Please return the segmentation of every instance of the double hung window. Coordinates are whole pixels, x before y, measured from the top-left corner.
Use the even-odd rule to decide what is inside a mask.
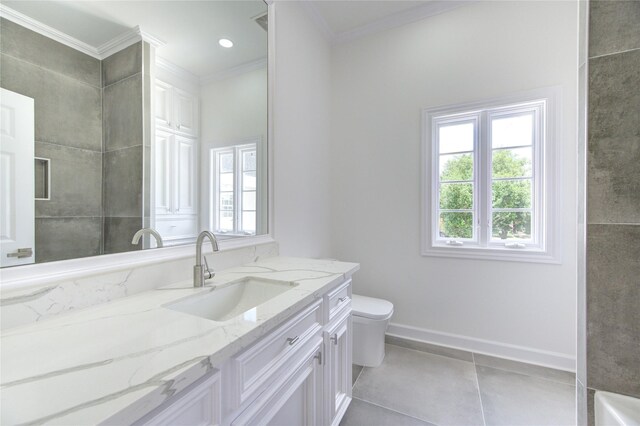
[[[550,147],[555,133],[551,128],[552,96],[519,100],[424,111],[424,177],[423,254],[428,255],[471,257],[490,257],[512,260],[554,261],[553,208],[554,151]]]
[[[256,208],[257,202],[257,148],[256,143],[251,143],[216,149],[211,150],[213,193],[211,199],[213,200],[212,215],[213,228],[217,234],[255,235],[257,222]]]

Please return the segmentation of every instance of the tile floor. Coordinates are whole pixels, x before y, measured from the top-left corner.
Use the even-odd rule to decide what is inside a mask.
[[[553,426],[575,425],[575,379],[572,373],[446,348],[388,337],[385,360],[380,367],[372,368],[353,366],[353,400],[340,426],[374,426],[431,425],[488,426],[492,425]]]

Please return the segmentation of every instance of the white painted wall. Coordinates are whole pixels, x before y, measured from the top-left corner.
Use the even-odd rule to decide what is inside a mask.
[[[332,52],[331,81],[331,215],[332,257],[361,263],[361,269],[354,277],[354,292],[391,300],[396,307],[392,322],[404,327],[392,327],[394,332],[454,346],[573,369],[575,354],[576,276],[576,163],[577,4],[573,2],[480,2],[335,47]],[[565,202],[561,209],[564,238],[562,265],[420,257],[420,179],[421,109],[492,98],[536,88],[560,85],[563,91],[562,124],[563,173],[560,180]],[[307,57],[319,55],[314,44],[303,49]],[[302,220],[299,210],[293,220]],[[276,203],[278,213],[285,207]],[[279,47],[288,42],[279,38]],[[289,78],[284,71],[279,80]]]
[[[213,143],[217,146],[232,145],[236,141],[255,136],[260,136],[266,139],[267,131],[267,69],[263,68],[245,73],[209,84],[202,87],[200,92],[201,114],[201,134],[203,143]]]
[[[267,194],[267,182],[266,178],[267,158],[266,146],[267,138],[267,67],[244,73],[205,85],[200,90],[200,102],[201,114],[200,181],[201,194],[200,199],[201,229],[210,229],[208,221],[210,214],[210,174],[209,153],[211,149],[243,143],[248,143],[248,139],[261,141],[263,145],[258,147],[261,174],[259,194]],[[258,224],[258,234],[267,228],[267,215],[261,215]],[[259,196],[258,201],[262,212],[267,211],[267,198]]]
[[[330,253],[329,223],[330,219],[329,142],[330,72],[330,48],[297,2],[283,1],[274,4],[276,40],[275,63],[276,68],[274,110],[274,200],[275,236],[280,246],[280,254],[285,255],[316,257],[327,257]]]

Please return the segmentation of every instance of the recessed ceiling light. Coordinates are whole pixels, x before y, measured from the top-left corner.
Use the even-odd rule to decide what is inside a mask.
[[[223,38],[224,39],[220,39],[219,42],[220,46],[224,47],[225,48],[230,48],[233,46],[233,42],[231,40]]]

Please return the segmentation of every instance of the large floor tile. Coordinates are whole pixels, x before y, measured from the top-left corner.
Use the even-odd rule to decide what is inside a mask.
[[[424,342],[413,340],[390,335],[386,335],[385,338],[386,343],[393,345],[430,353],[437,355],[440,355],[464,361],[473,362],[473,356],[471,352],[452,348],[445,347]]]
[[[476,365],[494,368],[537,377],[559,382],[570,385],[574,385],[576,378],[574,373],[536,365],[496,357],[474,353],[474,357]]]
[[[339,426],[427,426],[432,424],[396,412],[358,399],[354,398],[351,403]]]
[[[365,368],[357,381],[353,391],[354,397],[439,425],[482,425],[483,423],[475,371],[473,363],[403,348],[387,344],[385,361],[378,368]]]
[[[357,379],[361,373],[363,369],[363,366],[358,366],[360,365],[353,364],[352,367],[352,385],[355,385]]]
[[[527,375],[481,366],[477,366],[478,378],[485,418],[487,426],[497,425],[514,426],[552,426],[575,425],[575,386],[565,384]]]

